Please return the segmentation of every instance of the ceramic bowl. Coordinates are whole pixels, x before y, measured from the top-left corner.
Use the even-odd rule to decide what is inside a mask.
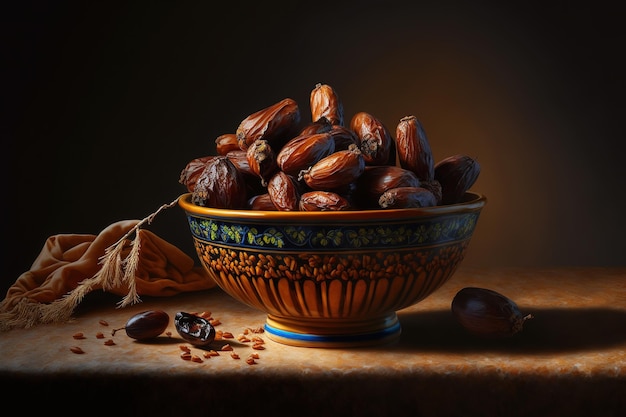
[[[185,211],[199,260],[210,275],[224,291],[239,301],[267,313],[265,327],[267,338],[287,345],[310,347],[340,347],[369,345],[389,342],[399,337],[401,329],[396,312],[419,302],[434,292],[451,277],[463,259],[486,199],[483,195],[468,192],[460,204],[413,209],[301,212],[215,209],[195,205],[191,201],[191,194],[182,195],[178,205]]]

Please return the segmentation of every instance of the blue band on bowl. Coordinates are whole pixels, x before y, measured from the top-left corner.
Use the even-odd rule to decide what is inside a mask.
[[[371,342],[387,339],[399,335],[401,331],[401,324],[397,321],[391,325],[382,329],[371,332],[348,335],[344,334],[338,335],[326,335],[312,334],[293,332],[276,328],[266,323],[264,324],[265,329],[270,335],[274,335],[279,338],[292,340],[305,343],[340,344],[355,344]]]

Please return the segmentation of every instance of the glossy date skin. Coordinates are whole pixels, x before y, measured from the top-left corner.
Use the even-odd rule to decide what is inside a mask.
[[[442,192],[442,204],[454,204],[460,202],[463,196],[475,182],[480,174],[481,168],[480,164],[474,159],[466,155],[451,155],[437,163],[434,168],[434,175],[436,180],[440,183]]]
[[[279,152],[277,158],[277,163],[280,169],[288,174],[296,176],[302,171],[310,167],[323,158],[331,154],[335,151],[335,141],[329,132],[318,133],[300,135],[288,141]]]
[[[312,191],[302,194],[299,203],[299,209],[302,211],[334,211],[349,210],[351,206],[348,200],[339,194],[334,192],[326,191]]]
[[[118,330],[125,330],[126,334],[130,337],[137,340],[147,340],[155,338],[162,334],[169,324],[169,315],[161,310],[149,310],[147,311],[141,312],[131,317],[123,328],[114,329],[112,333],[113,337]]]
[[[246,183],[242,173],[236,167],[227,156],[216,156],[215,158],[207,162],[203,171],[197,179],[194,190],[192,194],[192,202],[197,205],[201,206],[219,208],[244,208],[247,202],[247,192]]]
[[[335,152],[320,160],[306,171],[301,172],[301,177],[309,188],[313,190],[330,190],[347,185],[353,182],[362,175],[365,169],[365,160],[359,148],[355,145],[351,145],[348,149]]]
[[[318,83],[311,92],[310,97],[310,105],[312,118],[313,122],[318,122],[323,119],[327,120],[332,125],[336,125],[343,126],[344,122],[344,114],[343,105],[337,93],[330,85],[326,84]]]
[[[254,141],[262,139],[267,140],[271,145],[277,149],[281,147],[285,138],[290,136],[300,130],[301,114],[297,103],[292,98],[286,98],[274,104],[249,115],[240,123],[236,131],[237,140],[241,149],[246,151]]]
[[[360,149],[367,165],[394,165],[396,160],[395,147],[395,142],[389,131],[379,119],[367,112],[358,112],[352,118],[350,124],[351,130],[355,132],[360,142]]]
[[[415,208],[436,206],[437,200],[434,194],[428,190],[422,187],[398,187],[389,189],[383,193],[379,199],[379,206],[384,209],[407,208]]]
[[[434,160],[430,145],[423,127],[419,120],[414,116],[408,116],[401,119],[396,128],[396,139],[398,160],[401,167],[413,171],[421,181],[430,181],[434,180]]]
[[[524,323],[534,317],[530,314],[523,315],[516,303],[507,297],[495,291],[489,289],[473,287],[467,287],[460,290],[453,299],[451,306],[452,312],[457,321],[471,334],[481,337],[494,338],[510,337],[522,331]]]

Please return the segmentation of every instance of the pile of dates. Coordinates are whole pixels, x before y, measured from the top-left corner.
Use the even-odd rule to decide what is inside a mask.
[[[330,85],[318,83],[310,93],[310,121],[304,121],[302,111],[295,100],[287,98],[245,117],[234,132],[221,135],[216,138],[216,155],[209,155],[191,160],[182,171],[179,180],[191,194],[192,201],[195,205],[217,208],[292,211],[325,211],[409,208],[452,204],[461,202],[465,193],[475,182],[480,172],[480,166],[475,159],[465,155],[453,155],[435,163],[425,131],[417,117],[410,115],[399,120],[395,130],[395,137],[379,119],[366,112],[358,112],[346,123],[342,104],[337,93]]]

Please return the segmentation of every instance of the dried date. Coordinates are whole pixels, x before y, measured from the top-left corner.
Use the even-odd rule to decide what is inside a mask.
[[[431,148],[424,129],[418,118],[412,115],[401,119],[396,129],[396,140],[398,160],[401,167],[413,171],[421,181],[432,181],[434,178],[434,162]]]
[[[204,171],[199,177],[192,195],[192,202],[197,205],[215,208],[229,208],[231,209],[244,208],[247,202],[247,194],[245,181],[242,174],[235,166],[228,157],[222,156],[217,156],[206,164]]]
[[[240,149],[239,144],[236,133],[228,133],[219,136],[215,139],[216,151],[218,155],[226,155],[229,151]]]
[[[360,145],[360,149],[367,165],[385,165],[389,164],[394,165],[396,160],[394,140],[389,131],[379,119],[366,112],[358,112],[351,118],[350,127],[355,133],[359,139]]]
[[[196,183],[198,179],[204,170],[208,162],[216,157],[211,155],[203,157],[196,158],[187,163],[187,164],[180,174],[179,181],[180,184],[184,185],[189,192],[193,192],[195,188]]]
[[[347,199],[336,193],[328,191],[311,191],[302,194],[299,203],[299,207],[301,211],[335,211],[348,210],[352,207]]]
[[[299,107],[296,101],[290,98],[286,98],[278,102],[265,108],[251,114],[241,121],[236,131],[238,141],[240,149],[245,150],[255,141],[261,139],[267,140],[278,149],[285,136],[291,136],[292,133],[300,130],[301,115]]]
[[[379,206],[384,209],[411,208],[429,207],[437,205],[436,197],[431,192],[424,188],[420,187],[397,187],[386,191],[379,197]]]
[[[355,197],[360,207],[367,208],[379,208],[379,197],[386,191],[393,188],[404,187],[420,187],[420,182],[416,175],[411,171],[398,166],[385,165],[381,166],[367,166],[361,176],[357,179],[356,186]]]
[[[262,184],[265,186],[270,177],[278,170],[277,157],[269,142],[263,139],[260,139],[251,144],[246,152],[246,156],[251,172],[260,178],[261,178]]]
[[[335,125],[344,125],[344,116],[343,105],[336,91],[329,84],[318,83],[311,92],[310,97],[310,104],[312,119],[315,123],[323,118],[329,121],[330,124]]]
[[[442,192],[442,204],[452,204],[461,202],[464,195],[475,182],[479,176],[481,168],[479,163],[474,159],[465,155],[454,155],[444,159],[435,165],[435,179],[441,184]]]
[[[300,175],[308,186],[314,190],[329,190],[341,187],[349,184],[353,182],[362,175],[365,169],[365,163],[364,158],[360,150],[356,145],[351,145],[348,150],[337,151],[319,161],[307,170],[302,171]]]
[[[268,180],[267,191],[274,206],[280,211],[298,211],[299,207],[298,207],[301,191],[296,179],[283,171],[279,171]]]
[[[301,171],[310,167],[323,158],[333,153],[335,149],[335,142],[329,133],[314,133],[316,134],[300,135],[288,141],[279,152],[277,158],[277,164],[281,170],[291,175],[297,176]]]

